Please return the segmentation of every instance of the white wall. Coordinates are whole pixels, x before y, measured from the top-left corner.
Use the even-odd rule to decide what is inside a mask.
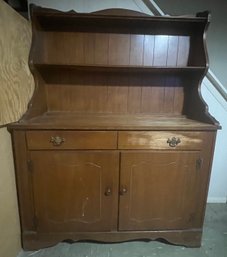
[[[221,123],[222,129],[218,131],[217,136],[212,170],[210,187],[208,197],[208,202],[227,202],[227,103],[209,81],[207,78],[205,78],[202,85],[202,95],[204,99],[209,105],[209,112]]]
[[[202,94],[209,107],[210,113],[219,121],[222,126],[222,130],[218,131],[217,140],[214,158],[213,163],[212,174],[210,184],[210,188],[208,198],[208,202],[226,202],[227,198],[227,171],[226,173],[227,162],[227,104],[220,95],[213,87],[213,86],[206,78],[202,87]],[[142,1],[138,0],[126,0],[122,1],[118,0],[76,0],[78,1],[71,0],[65,1],[51,0],[47,1],[43,0],[28,0],[28,3],[34,3],[41,6],[46,7],[67,11],[72,9],[78,12],[90,12],[95,11],[100,9],[113,8],[121,8],[132,9],[138,11],[142,11],[149,14],[152,14],[148,8],[144,5]],[[182,3],[178,3],[178,5],[174,5],[171,9],[176,8]],[[160,1],[164,3],[169,1]]]
[[[13,257],[17,255],[21,248],[20,239],[20,228],[18,211],[16,190],[14,170],[11,142],[10,134],[8,133],[6,128],[0,128],[0,190],[0,257]]]

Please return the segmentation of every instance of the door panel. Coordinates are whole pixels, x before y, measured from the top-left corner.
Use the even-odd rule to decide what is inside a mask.
[[[118,181],[118,154],[111,152],[95,152],[57,151],[34,151],[30,153],[33,164],[33,184],[35,208],[37,219],[37,229],[42,232],[53,231],[109,231],[115,227],[117,223],[117,203]]]
[[[121,186],[119,229],[122,230],[153,230],[180,229],[193,227],[201,219],[197,215],[196,209],[198,205],[197,201],[200,179],[200,171],[196,161],[199,159],[199,152],[192,151],[190,152],[123,152],[121,155],[120,188]]]

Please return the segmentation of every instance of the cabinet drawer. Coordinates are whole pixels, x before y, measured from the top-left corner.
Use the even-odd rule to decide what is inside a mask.
[[[118,147],[120,149],[165,149],[194,150],[201,149],[204,141],[207,136],[208,136],[206,132],[195,132],[165,131],[141,132],[143,131],[137,132],[134,131],[130,132],[119,132]]]
[[[91,131],[68,131],[54,130],[52,131],[30,131],[26,132],[28,149],[87,149],[117,149],[117,132]]]

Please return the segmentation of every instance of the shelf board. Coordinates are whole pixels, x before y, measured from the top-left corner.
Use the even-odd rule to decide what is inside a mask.
[[[188,80],[188,77],[192,77],[198,81],[205,73],[206,69],[205,67],[159,67],[135,66],[109,66],[97,65],[99,66],[91,65],[87,66],[83,65],[58,65],[38,64],[34,66],[39,72],[45,81],[46,83],[55,84],[73,84],[80,78],[92,78],[99,77],[112,76],[122,78],[126,76],[130,78],[136,77],[139,78],[160,80],[167,79],[179,79]]]
[[[132,115],[101,113],[92,113],[88,114],[84,113],[62,112],[47,112],[47,113],[29,120],[22,120],[21,122],[13,124],[10,126],[23,129],[23,127],[30,129],[65,129],[88,130],[191,130],[195,131],[202,130],[213,130],[218,129],[216,125],[201,122],[189,119],[187,117],[180,115],[159,115],[131,114]]]
[[[87,65],[77,64],[73,65],[51,64],[42,64],[38,63],[33,65],[40,71],[46,70],[45,69],[54,71],[61,70],[66,70],[70,71],[71,70],[80,72],[83,71],[106,72],[131,72],[152,73],[177,73],[198,72],[203,72],[207,69],[206,68],[205,66],[148,66],[120,65]]]
[[[42,9],[35,6],[32,10],[32,18],[36,21],[38,29],[46,31],[88,31],[92,32],[133,33],[160,34],[182,34],[190,34],[194,30],[204,28],[208,20],[208,13],[204,13],[203,17],[187,16],[177,16],[173,17],[167,16],[151,16],[137,13],[133,11],[119,9],[114,11],[105,10],[101,12],[87,13],[78,13],[71,11],[66,14],[52,9]]]

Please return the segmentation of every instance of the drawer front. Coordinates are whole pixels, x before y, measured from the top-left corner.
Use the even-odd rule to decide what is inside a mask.
[[[28,148],[32,150],[33,149],[53,149],[57,150],[66,149],[117,149],[117,132],[92,131],[68,131],[54,130],[52,131],[30,131],[26,132],[27,142]]]
[[[169,131],[160,131],[146,132],[148,131],[142,132],[143,131],[137,132],[134,131],[130,132],[119,132],[118,147],[120,149],[162,149],[169,150],[173,149],[186,150],[196,150],[201,149],[209,133],[203,132],[191,132]]]

